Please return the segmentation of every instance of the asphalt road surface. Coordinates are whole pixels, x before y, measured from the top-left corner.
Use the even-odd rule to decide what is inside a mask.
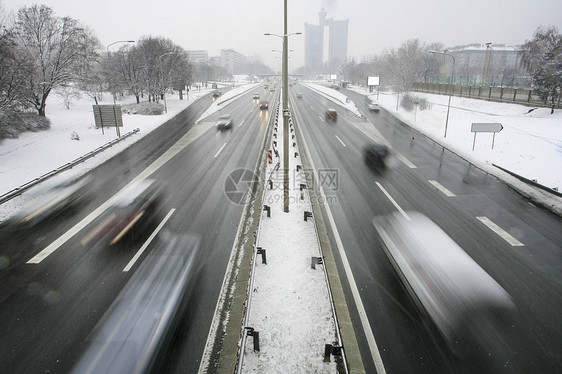
[[[335,236],[339,234],[386,371],[390,373],[427,373],[446,372],[459,373],[492,372],[526,373],[531,372],[561,372],[562,332],[559,313],[562,303],[560,274],[561,264],[562,221],[560,217],[532,204],[496,178],[485,173],[405,125],[383,109],[378,113],[365,111],[364,97],[351,91],[344,91],[366,115],[365,121],[302,85],[293,87],[290,95],[297,125],[302,133],[317,172],[316,182],[324,188],[326,199],[322,214],[332,213],[336,228],[328,227],[333,249],[337,247]],[[517,318],[492,357],[485,353],[460,360],[451,354],[433,326],[425,320],[401,285],[398,278],[384,254],[371,221],[374,216],[387,214],[398,209],[420,211],[432,219],[511,295],[518,309]],[[390,169],[382,172],[368,167],[363,160],[362,147],[373,142],[381,142],[379,134],[391,144],[394,151]],[[367,372],[376,372],[357,311],[353,311],[351,291],[347,289],[348,300]],[[337,122],[324,120],[324,111],[329,107],[335,108],[339,115]],[[520,243],[513,245],[505,239],[505,232]],[[329,175],[337,174],[337,178],[322,178],[322,174]],[[297,99],[296,92],[301,92],[303,97]],[[340,262],[340,274],[345,272]],[[494,224],[501,229],[493,231]]]

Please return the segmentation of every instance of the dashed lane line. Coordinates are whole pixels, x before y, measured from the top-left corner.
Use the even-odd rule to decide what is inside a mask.
[[[519,241],[488,218],[484,216],[479,216],[481,217],[476,217],[477,219],[498,235],[510,244],[510,245],[515,246],[524,246],[524,244]]]
[[[455,197],[456,195],[449,190],[438,182],[434,180],[428,180],[429,184],[430,183],[447,196],[450,197]]]

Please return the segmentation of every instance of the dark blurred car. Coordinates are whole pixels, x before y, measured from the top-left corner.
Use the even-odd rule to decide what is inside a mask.
[[[380,144],[373,143],[364,147],[363,152],[364,158],[366,163],[370,166],[375,168],[382,169],[386,168],[386,160],[390,152],[387,146]]]
[[[336,110],[331,108],[328,108],[325,113],[325,117],[326,121],[337,121],[338,115]]]
[[[262,101],[260,104],[260,110],[268,110],[268,102],[266,101]]]
[[[258,93],[254,93],[253,96],[253,101],[257,102],[258,100],[259,102],[259,95]]]
[[[486,353],[503,351],[507,345],[505,332],[510,328],[515,316],[516,308],[509,294],[456,243],[438,226],[426,216],[418,212],[396,212],[385,216],[374,217],[373,221],[384,251],[407,291],[424,316],[429,317],[452,352],[459,356],[470,356],[481,350]]]
[[[109,208],[95,220],[95,228],[80,242],[84,245],[88,245],[91,242],[113,245],[121,241],[127,236],[137,236],[143,233],[146,229],[150,227],[159,216],[159,208],[164,198],[165,190],[164,184],[154,179],[146,179],[128,187],[115,196]]]
[[[300,92],[296,94],[297,99],[298,98],[302,98],[303,97],[302,92],[301,94]]]
[[[232,127],[233,122],[232,117],[230,114],[224,114],[219,117],[215,126],[220,130],[222,130],[231,129]]]
[[[218,98],[221,96],[221,92],[219,91],[215,91],[214,93],[213,91],[212,97],[213,95],[213,99],[217,99]]]
[[[83,177],[71,178],[58,182],[49,184],[49,181],[45,186],[33,194],[36,197],[30,196],[30,202],[25,206],[5,223],[6,226],[16,229],[34,226],[39,223],[52,218],[79,206],[88,196],[91,192],[91,186],[94,180],[89,176]]]
[[[115,374],[160,372],[164,360],[167,355],[167,351],[174,338],[178,326],[184,318],[186,308],[193,301],[191,297],[202,268],[202,251],[197,237],[182,235],[172,235],[163,238],[159,235],[153,250],[134,273],[121,292],[105,313],[87,339],[88,345],[71,372],[75,374],[94,373]]]

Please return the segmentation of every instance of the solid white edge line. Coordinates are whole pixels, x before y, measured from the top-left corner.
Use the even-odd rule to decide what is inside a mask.
[[[346,144],[338,137],[340,136],[334,135],[341,144],[345,147],[346,147]]]
[[[218,158],[216,157],[220,154],[227,144],[228,143],[224,143],[222,146],[214,156],[214,158]]]
[[[324,205],[336,243],[349,284],[352,294],[368,344],[372,359],[375,365],[378,374],[386,374],[386,371],[369,321],[364,307],[348,260],[337,228],[331,211],[328,204]],[[324,193],[323,187],[319,185],[319,191],[323,200],[324,201],[328,201]],[[302,143],[307,153],[311,155],[303,135]],[[311,157],[310,159],[310,163],[313,170],[317,170]]]
[[[427,181],[431,184],[447,196],[450,197],[456,197],[456,195],[449,190],[437,181],[433,180],[429,180]]]
[[[510,245],[515,246],[525,246],[524,244],[519,241],[485,216],[479,216],[481,217],[476,217],[477,219],[498,235],[510,244]]]
[[[164,225],[175,211],[175,208],[170,210],[170,211],[161,222],[146,241],[143,245],[137,252],[123,270],[123,272],[128,272],[134,265],[138,259],[146,249],[162,228]]]
[[[410,220],[409,216],[406,213],[398,204],[392,197],[377,180],[376,184],[392,203],[399,211],[405,218],[406,220]]]

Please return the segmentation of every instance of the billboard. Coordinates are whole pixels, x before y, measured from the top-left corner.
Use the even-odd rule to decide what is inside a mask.
[[[380,77],[378,76],[369,76],[367,82],[367,86],[379,86],[380,84]]]

